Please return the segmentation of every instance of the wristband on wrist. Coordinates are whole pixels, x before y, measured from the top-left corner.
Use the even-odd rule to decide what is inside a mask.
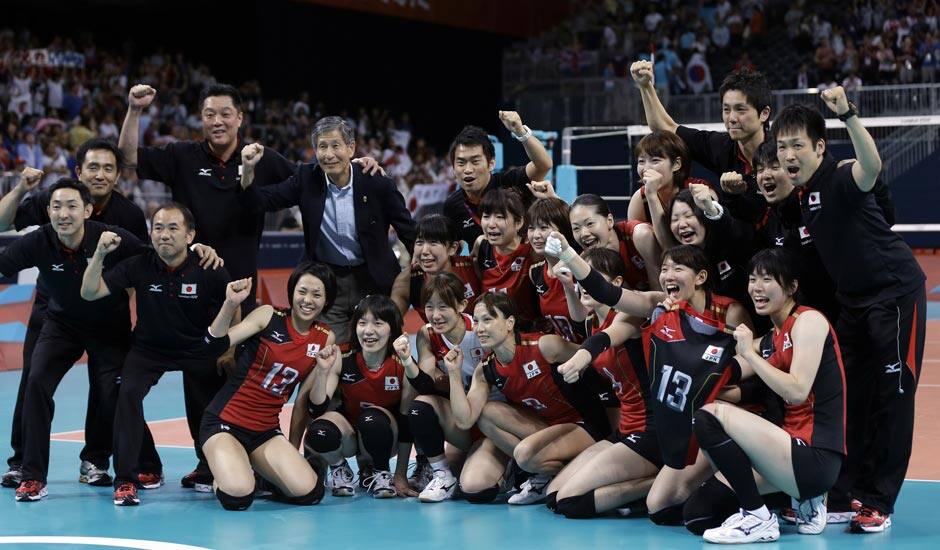
[[[592,362],[603,352],[610,348],[611,342],[609,335],[602,331],[593,335],[583,342],[581,348],[589,352],[591,355]]]
[[[523,129],[526,131],[521,135],[518,136],[513,133],[513,137],[520,142],[524,142],[528,140],[533,134],[532,130],[527,126],[523,124]]]
[[[577,256],[577,252],[570,246],[560,252],[558,258],[567,264],[569,264],[572,259]]]

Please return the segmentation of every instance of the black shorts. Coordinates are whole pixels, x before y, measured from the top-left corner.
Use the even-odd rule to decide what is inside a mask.
[[[284,434],[277,428],[259,432],[246,429],[222,420],[213,413],[206,411],[203,416],[200,428],[200,446],[204,444],[209,438],[218,433],[227,433],[233,436],[245,449],[249,455],[256,449],[271,439]]]
[[[599,426],[594,423],[582,420],[578,420],[575,424],[585,430],[594,440],[596,442],[605,440],[609,436],[610,432],[609,426]]]
[[[795,480],[800,494],[799,499],[803,500],[815,497],[827,492],[836,483],[844,458],[842,454],[828,449],[809,446],[796,438],[791,438],[791,448],[792,464]]]
[[[658,468],[662,468],[664,464],[657,437],[655,431],[649,430],[637,431],[624,435],[617,430],[606,439],[615,444],[623,444],[654,465]]]

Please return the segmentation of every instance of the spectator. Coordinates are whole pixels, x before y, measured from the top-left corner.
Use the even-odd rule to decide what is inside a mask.
[[[730,42],[731,36],[729,27],[721,20],[719,20],[713,30],[711,35],[712,41],[717,50],[721,51],[727,48]]]
[[[36,133],[25,131],[21,133],[21,140],[17,145],[17,161],[27,166],[34,167],[41,165],[42,157],[42,150],[36,139]]]
[[[854,91],[861,87],[863,84],[862,80],[853,72],[844,78],[841,84],[844,89],[848,92]]]

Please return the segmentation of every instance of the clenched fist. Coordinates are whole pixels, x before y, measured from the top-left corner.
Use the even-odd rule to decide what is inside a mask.
[[[521,136],[526,133],[526,131],[523,126],[520,116],[516,111],[499,111],[499,118],[506,128],[516,136]]]
[[[654,75],[653,62],[640,60],[633,63],[630,68],[631,75],[637,85],[642,86],[652,85],[654,81]]]
[[[44,175],[44,171],[31,167],[25,167],[20,174],[20,180],[18,184],[22,187],[24,191],[32,191],[40,182]]]
[[[745,192],[747,188],[747,184],[744,180],[742,175],[733,171],[723,173],[720,177],[720,185],[723,191],[729,194],[741,194]]]
[[[263,156],[264,151],[264,147],[258,143],[254,143],[244,146],[241,153],[242,160],[242,164],[245,169],[253,169],[259,162]]]
[[[394,340],[393,344],[393,348],[401,361],[405,363],[412,358],[410,348],[410,342],[407,333],[404,333]]]
[[[128,102],[131,108],[138,111],[149,107],[155,98],[156,90],[149,85],[137,84],[131,88],[128,97]]]
[[[821,93],[821,96],[828,108],[838,115],[842,115],[849,111],[849,105],[844,88],[841,85],[833,88],[825,90]]]
[[[100,236],[96,249],[96,254],[105,255],[117,249],[121,242],[121,237],[114,232],[104,231]]]

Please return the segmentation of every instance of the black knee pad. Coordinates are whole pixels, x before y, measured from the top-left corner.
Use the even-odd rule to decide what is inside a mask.
[[[392,429],[391,423],[391,419],[381,410],[369,407],[362,409],[356,420],[355,425],[356,430],[361,434],[385,432],[391,433]]]
[[[560,513],[557,509],[557,491],[546,494],[546,500],[545,504],[548,509],[555,513]]]
[[[558,500],[557,507],[557,512],[570,519],[587,519],[597,516],[596,506],[594,496],[594,489],[584,494],[572,497],[569,497]]]
[[[296,497],[290,497],[285,495],[277,487],[273,492],[276,500],[290,504],[299,505],[314,505],[319,503],[323,498],[325,491],[325,486],[322,479],[318,478],[313,490],[308,493],[308,494]]]
[[[313,420],[309,425],[305,437],[305,446],[310,449],[318,453],[325,453],[334,451],[340,448],[342,444],[342,433],[338,427],[332,422],[321,418]]]
[[[423,454],[434,457],[444,454],[444,432],[440,425],[440,418],[433,406],[428,403],[416,400],[411,405],[408,410],[408,422],[416,442],[420,447]]]
[[[499,494],[499,486],[493,486],[478,492],[467,492],[461,488],[461,491],[467,501],[473,504],[488,504],[493,502]]]
[[[695,535],[702,535],[705,530],[720,526],[728,517],[738,511],[740,504],[734,492],[727,486],[715,477],[711,477],[695,490],[683,506],[683,515],[686,528]]]
[[[362,410],[356,421],[356,429],[361,439],[363,448],[372,457],[376,470],[388,470],[393,445],[395,444],[391,420],[383,411],[372,408],[367,408]]]
[[[703,409],[699,409],[693,414],[694,431],[700,445],[705,450],[716,447],[726,443],[729,439],[720,422],[713,414]]]
[[[225,510],[232,511],[242,511],[248,509],[251,505],[254,499],[254,492],[244,496],[233,496],[226,493],[220,489],[216,488],[215,492],[218,499]]]
[[[665,508],[654,513],[649,513],[649,519],[658,525],[673,526],[682,525],[683,519],[683,505],[676,505]]]

